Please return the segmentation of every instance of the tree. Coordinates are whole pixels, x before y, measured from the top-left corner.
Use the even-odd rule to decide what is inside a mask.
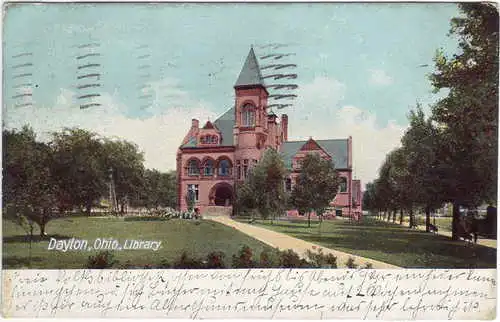
[[[41,236],[45,236],[45,225],[56,216],[55,210],[57,203],[56,193],[57,189],[57,184],[53,177],[51,170],[52,152],[48,145],[36,141],[36,136],[30,128],[25,126],[21,131],[11,130],[3,130],[4,157],[3,162],[3,174],[4,178],[3,193],[3,211],[5,218],[12,220],[30,232],[30,246],[33,233],[33,222],[39,226]]]
[[[52,171],[58,183],[60,196],[66,200],[72,208],[74,207],[85,208],[87,213],[90,214],[91,208],[98,199],[107,192],[108,173],[103,166],[102,158],[105,153],[101,140],[93,133],[80,129],[66,129],[59,133],[53,133],[53,138],[51,143],[54,153],[54,158],[52,164]]]
[[[161,172],[155,169],[146,169],[143,174],[142,185],[138,186],[139,191],[135,194],[138,200],[134,200],[134,205],[142,206],[148,209],[156,209],[159,207],[168,207],[175,208],[177,201],[177,190],[176,173],[175,171],[165,172]]]
[[[292,203],[301,214],[308,212],[308,227],[310,227],[310,215],[312,210],[321,215],[330,204],[335,197],[339,187],[339,179],[333,162],[329,160],[323,159],[317,154],[307,154],[302,161],[302,167],[296,183],[292,191]]]
[[[439,160],[437,159],[440,140],[440,134],[438,129],[434,127],[430,119],[426,119],[421,107],[418,103],[416,109],[411,111],[409,115],[410,126],[404,135],[401,141],[406,152],[408,172],[414,177],[413,188],[415,203],[424,209],[426,216],[426,231],[429,232],[430,218],[430,212],[435,210],[441,206],[445,198],[443,192],[442,183],[439,179]]]
[[[255,209],[261,214],[263,218],[273,218],[285,210],[286,201],[286,195],[284,189],[284,183],[286,171],[283,161],[281,157],[276,150],[270,148],[265,151],[262,157],[259,161],[249,172],[246,181],[237,187],[237,198],[236,203],[239,208]]]
[[[460,215],[459,206],[474,206],[482,202],[496,203],[497,187],[498,123],[498,12],[495,5],[486,3],[462,3],[458,5],[464,15],[452,19],[450,33],[458,38],[460,53],[449,58],[442,51],[438,51],[435,58],[436,71],[430,77],[435,90],[448,89],[450,93],[433,107],[433,118],[443,130],[442,136],[440,168],[445,186],[446,198],[453,203],[452,239],[457,239],[458,223]]]
[[[107,174],[107,170],[112,172],[117,198],[121,213],[125,213],[125,205],[137,194],[138,190],[142,188],[144,169],[143,163],[144,159],[143,153],[139,152],[137,145],[123,140],[116,140],[104,139],[102,145],[102,160],[101,171]]]

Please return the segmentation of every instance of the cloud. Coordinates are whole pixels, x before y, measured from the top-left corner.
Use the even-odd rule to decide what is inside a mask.
[[[165,171],[175,169],[177,149],[191,125],[191,118],[197,118],[201,120],[212,119],[216,116],[210,105],[192,98],[185,92],[176,99],[174,105],[159,101],[157,106],[161,106],[161,114],[159,107],[152,115],[140,119],[127,116],[122,112],[129,108],[120,101],[117,93],[112,94],[106,93],[101,96],[102,106],[82,110],[74,102],[74,93],[66,89],[61,89],[53,107],[44,107],[12,108],[7,110],[4,116],[5,125],[9,128],[20,128],[28,122],[42,140],[48,140],[51,132],[58,131],[66,127],[77,127],[86,129],[107,137],[115,136],[136,143],[145,154],[145,165],[149,168],[154,168]],[[176,87],[170,90],[164,83],[163,93],[177,91]]]
[[[371,69],[369,70],[370,76],[370,82],[371,84],[384,86],[391,85],[393,82],[393,78],[387,74],[384,70],[378,69]]]
[[[289,116],[289,140],[306,140],[311,136],[316,139],[325,139],[346,138],[352,135],[353,145],[353,156],[354,174],[361,179],[363,185],[375,179],[378,174],[378,170],[389,151],[400,145],[400,140],[406,127],[390,121],[382,126],[378,124],[376,115],[361,108],[349,105],[342,105],[346,86],[337,80],[325,78],[321,78],[301,87],[296,106],[288,112]],[[321,97],[317,97],[318,93],[322,93]]]

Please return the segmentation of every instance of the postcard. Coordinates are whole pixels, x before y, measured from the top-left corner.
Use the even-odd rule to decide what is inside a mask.
[[[166,3],[5,2],[3,7],[2,220],[2,311],[5,317],[75,317],[317,319],[423,320],[428,319],[494,319],[496,315],[498,120],[498,7],[490,3]]]

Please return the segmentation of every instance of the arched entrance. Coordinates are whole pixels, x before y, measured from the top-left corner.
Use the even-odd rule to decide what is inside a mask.
[[[224,182],[215,184],[210,191],[209,199],[211,205],[220,206],[231,206],[233,201],[233,188],[231,184]]]

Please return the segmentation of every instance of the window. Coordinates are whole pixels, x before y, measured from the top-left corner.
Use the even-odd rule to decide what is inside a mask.
[[[230,174],[230,164],[228,160],[224,159],[219,162],[219,176],[229,176]]]
[[[237,161],[236,162],[236,167],[237,179],[240,180],[241,180],[242,176],[241,178],[241,164],[239,160]]]
[[[213,144],[217,144],[218,140],[218,137],[216,136],[211,136],[211,143]]]
[[[242,125],[246,127],[251,127],[255,126],[255,110],[253,106],[249,104],[243,106],[242,115]]]
[[[204,175],[207,176],[211,176],[213,175],[213,171],[214,165],[213,160],[209,159],[205,161],[204,168]]]
[[[340,192],[344,192],[343,193],[347,192],[347,178],[343,177],[340,178],[340,182],[339,186]]]
[[[188,166],[188,175],[191,176],[195,176],[199,175],[199,167],[198,160],[194,159],[193,159],[189,161]]]
[[[187,187],[187,194],[188,198],[194,198],[194,201],[197,202],[199,201],[199,185],[197,184],[188,184]]]
[[[243,173],[242,177],[245,178],[248,176],[248,166],[249,160],[247,159],[245,159],[243,163]]]
[[[292,190],[291,184],[292,186],[291,178],[286,178],[285,183],[285,189],[288,193],[289,192]]]

